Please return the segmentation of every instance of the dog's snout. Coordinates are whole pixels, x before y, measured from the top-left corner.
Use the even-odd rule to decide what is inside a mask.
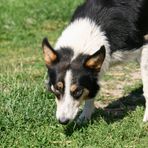
[[[70,120],[67,118],[63,117],[59,119],[59,123],[64,125],[68,124]]]

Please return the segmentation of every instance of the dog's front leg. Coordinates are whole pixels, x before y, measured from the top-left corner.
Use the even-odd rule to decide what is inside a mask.
[[[85,101],[85,104],[82,112],[78,118],[77,121],[78,124],[85,123],[91,119],[92,113],[93,113],[95,108],[94,105],[94,99],[89,99]]]
[[[141,61],[141,71],[143,84],[143,88],[144,96],[146,101],[144,118],[143,119],[144,122],[148,121],[148,44],[144,45],[142,52]]]

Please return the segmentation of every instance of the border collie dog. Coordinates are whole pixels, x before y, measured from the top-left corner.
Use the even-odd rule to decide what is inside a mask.
[[[43,39],[42,45],[45,62],[48,70],[48,89],[55,94],[57,106],[56,116],[61,124],[66,124],[70,121],[74,120],[79,110],[80,105],[85,102],[84,108],[81,115],[77,119],[78,122],[83,122],[90,119],[94,109],[94,99],[100,89],[99,82],[102,75],[109,67],[112,63],[125,62],[132,60],[136,60],[140,62],[143,85],[144,96],[146,100],[146,107],[143,120],[144,122],[148,121],[148,42],[147,38],[148,30],[148,0],[85,0],[85,2],[76,9],[69,24],[58,39],[54,48],[48,42],[47,38]]]

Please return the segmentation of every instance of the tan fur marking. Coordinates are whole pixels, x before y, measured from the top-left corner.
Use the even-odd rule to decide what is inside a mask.
[[[144,36],[145,40],[148,41],[148,34]]]
[[[102,59],[98,60],[97,58],[93,58],[89,59],[86,63],[86,66],[90,68],[99,69],[101,68],[102,63],[103,59],[101,60]]]
[[[70,91],[73,92],[77,89],[77,85],[76,84],[72,84],[74,85],[71,85]]]
[[[57,86],[59,89],[63,89],[64,88],[64,84],[62,82],[58,82],[57,85]]]
[[[57,57],[57,55],[51,50],[47,47],[45,45],[44,50],[44,56],[45,62],[47,65],[51,65],[53,61],[55,61]]]

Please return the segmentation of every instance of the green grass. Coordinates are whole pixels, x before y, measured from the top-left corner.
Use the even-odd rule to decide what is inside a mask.
[[[56,106],[54,100],[54,96],[46,91],[44,87],[45,72],[46,70],[43,59],[41,47],[42,38],[47,36],[53,45],[63,29],[68,23],[74,9],[82,1],[76,0],[65,0],[61,1],[57,0],[32,0],[28,1],[12,0],[1,0],[0,5],[0,88],[0,147],[16,147],[20,148],[33,147],[48,147],[52,148],[57,147],[71,147],[75,148],[80,147],[95,148],[118,148],[122,147],[145,148],[148,144],[148,125],[142,123],[142,119],[144,111],[144,102],[141,95],[141,82],[139,78],[131,79],[139,70],[139,66],[134,63],[122,65],[125,68],[117,67],[112,69],[103,79],[103,88],[97,100],[109,105],[108,107],[103,109],[97,109],[91,121],[86,125],[80,127],[75,125],[75,123],[65,126],[59,125],[55,117]],[[124,87],[123,88],[117,87],[117,84]]]

